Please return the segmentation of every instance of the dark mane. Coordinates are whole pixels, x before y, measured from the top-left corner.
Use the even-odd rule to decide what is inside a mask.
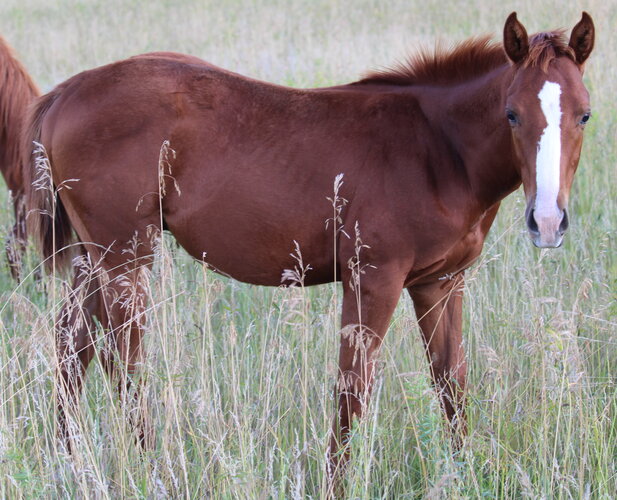
[[[438,46],[434,51],[422,50],[411,55],[404,61],[391,68],[370,72],[359,83],[386,83],[398,85],[423,84],[427,83],[438,84],[455,83],[487,72],[507,62],[507,58],[501,45],[491,40],[490,36],[484,36],[463,41],[450,50]]]
[[[469,38],[450,49],[438,47],[433,51],[422,50],[409,56],[406,60],[391,68],[370,72],[356,84],[372,84],[377,83],[397,85],[428,84],[454,84],[479,76],[507,63],[508,59],[501,43],[493,41],[490,36]],[[546,71],[550,62],[557,57],[566,56],[575,61],[574,54],[565,37],[563,29],[552,32],[538,33],[530,38],[529,54],[522,63],[525,67],[538,66]]]

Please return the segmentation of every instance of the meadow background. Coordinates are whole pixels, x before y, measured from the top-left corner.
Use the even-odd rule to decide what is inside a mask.
[[[575,25],[583,9],[591,12],[597,27],[596,47],[584,77],[592,96],[593,113],[571,199],[571,229],[562,248],[550,252],[533,248],[525,232],[522,192],[514,193],[503,206],[480,259],[468,274],[464,321],[469,362],[469,438],[460,456],[453,460],[433,391],[410,299],[402,297],[384,346],[370,415],[356,428],[346,493],[349,498],[615,498],[617,494],[617,187],[616,109],[617,83],[617,1],[579,1],[393,0],[149,1],[1,0],[0,30],[43,91],[82,70],[147,51],[170,50],[197,55],[218,65],[256,78],[298,87],[331,85],[356,80],[368,69],[392,64],[420,44],[431,47],[437,39],[447,44],[477,34],[500,33],[506,17],[514,9],[530,32]],[[322,498],[325,492],[324,459],[333,408],[332,396],[338,351],[338,312],[341,285],[289,290],[251,287],[206,272],[167,238],[151,279],[153,306],[148,322],[147,360],[142,369],[149,411],[157,431],[155,448],[140,455],[115,394],[97,362],[89,370],[78,423],[81,445],[72,458],[55,439],[53,384],[53,324],[63,293],[53,302],[45,290],[63,290],[62,277],[28,278],[19,287],[11,280],[4,259],[0,259],[0,498]],[[13,222],[9,202],[2,190],[0,225],[4,237]],[[31,251],[26,269],[34,270],[38,259]]]

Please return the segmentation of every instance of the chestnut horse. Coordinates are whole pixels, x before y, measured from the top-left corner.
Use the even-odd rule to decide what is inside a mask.
[[[25,221],[24,182],[22,170],[21,135],[28,107],[39,94],[38,89],[22,65],[15,57],[11,48],[0,35],[0,171],[11,194],[16,222],[6,244],[7,256],[11,272],[14,278],[18,278],[21,265],[21,257],[24,250],[26,237],[25,233],[26,225]],[[26,149],[31,152],[31,144]]]
[[[414,302],[435,385],[454,436],[465,432],[464,402],[466,369],[461,328],[464,271],[479,255],[502,199],[523,184],[527,201],[527,227],[536,247],[559,247],[568,225],[567,202],[582,145],[584,127],[590,115],[589,97],[582,80],[583,67],[594,45],[594,25],[586,12],[567,40],[562,31],[540,33],[530,37],[513,12],[505,22],[503,46],[485,38],[468,40],[449,52],[424,53],[393,70],[378,72],[350,85],[319,89],[292,89],[260,82],[229,72],[192,57],[168,53],[146,54],[78,74],[38,100],[33,108],[24,141],[37,144],[34,158],[28,158],[29,181],[37,187],[29,195],[29,209],[43,255],[59,270],[67,265],[73,229],[83,257],[100,266],[99,274],[75,273],[74,290],[83,287],[83,303],[72,294],[59,318],[57,344],[60,430],[66,432],[65,410],[75,402],[86,367],[95,354],[93,316],[97,316],[115,343],[115,353],[131,374],[142,357],[143,316],[146,306],[142,271],[153,263],[152,228],[169,230],[189,254],[237,280],[258,285],[292,284],[294,241],[310,268],[304,276],[304,286],[342,280],[344,287],[337,393],[339,406],[330,447],[332,465],[347,460],[346,452],[335,453],[345,441],[353,418],[361,416],[367,403],[377,354],[402,291],[406,288]],[[338,188],[338,224],[347,231],[324,230],[324,223],[333,217],[332,188],[334,179]]]

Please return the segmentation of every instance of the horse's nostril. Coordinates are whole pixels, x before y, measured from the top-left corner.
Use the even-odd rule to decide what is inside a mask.
[[[527,224],[528,228],[531,233],[537,234],[539,233],[539,229],[536,221],[534,215],[534,211],[536,211],[532,208],[528,213],[527,218]]]
[[[563,215],[559,228],[559,233],[562,235],[566,232],[569,226],[569,221],[568,214],[566,209],[563,210]]]

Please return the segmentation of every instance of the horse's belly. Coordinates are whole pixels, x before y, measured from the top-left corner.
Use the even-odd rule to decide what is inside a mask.
[[[282,226],[271,221],[257,220],[249,215],[238,217],[231,213],[224,214],[219,210],[217,216],[205,217],[194,217],[184,223],[166,220],[166,224],[181,246],[196,259],[205,263],[215,271],[241,281],[258,285],[274,286],[294,284],[294,278],[306,285],[313,285],[332,281],[334,274],[334,263],[332,245],[323,229],[323,224],[300,222],[294,226]]]

